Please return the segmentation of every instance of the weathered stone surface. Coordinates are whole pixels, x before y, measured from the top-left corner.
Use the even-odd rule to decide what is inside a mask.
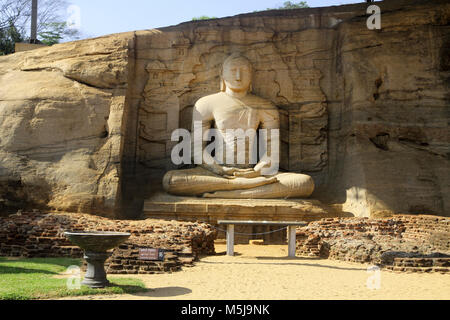
[[[444,0],[419,1],[393,0],[379,3],[382,14],[382,30],[367,30],[366,3],[335,7],[261,12],[214,20],[190,22],[171,27],[86,40],[0,57],[0,169],[2,206],[19,206],[23,201],[67,210],[109,213],[119,211],[130,218],[139,215],[144,199],[159,190],[162,176],[168,169],[175,169],[169,158],[174,143],[170,138],[172,131],[190,123],[189,110],[200,97],[216,92],[219,88],[220,65],[231,52],[239,52],[249,58],[255,68],[252,91],[276,105],[281,111],[283,169],[312,175],[317,188],[312,197],[327,203],[344,204],[344,210],[359,216],[380,216],[395,213],[428,213],[448,216],[450,212],[450,181],[448,119],[449,93],[449,3]]]
[[[0,195],[14,201],[11,206],[38,205],[64,210],[113,214],[117,207],[116,199],[118,195],[123,130],[122,126],[128,74],[128,53],[131,35],[125,34],[86,41],[74,42],[8,56],[0,58],[0,189],[8,188],[9,193]]]
[[[360,28],[361,18],[340,25],[341,41],[336,68],[337,75],[343,85],[339,93],[342,103],[334,104],[333,108],[340,109],[332,125],[330,141],[341,139],[333,145],[334,153],[332,157],[337,166],[333,181],[346,190],[344,208],[363,216],[382,214],[386,210],[393,212],[424,213],[449,215],[449,168],[448,158],[450,142],[448,133],[449,81],[449,67],[447,59],[449,47],[449,3],[423,2],[419,5],[382,13],[383,20],[381,32],[373,32]]]

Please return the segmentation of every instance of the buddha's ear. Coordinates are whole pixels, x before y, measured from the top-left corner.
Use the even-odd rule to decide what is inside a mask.
[[[252,84],[251,82],[248,90],[248,93],[252,93],[253,89]]]
[[[225,92],[226,91],[226,87],[224,79],[221,77],[220,78],[220,90],[221,92]]]

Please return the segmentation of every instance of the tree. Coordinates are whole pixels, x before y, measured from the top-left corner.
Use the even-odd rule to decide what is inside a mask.
[[[28,41],[30,36],[31,6],[31,0],[0,0],[0,55],[2,51],[4,54],[11,53],[9,50],[10,45],[14,46],[15,42],[22,41]],[[38,21],[37,25],[38,39],[44,43],[51,45],[58,42],[65,37],[69,39],[79,39],[80,35],[78,30],[68,28],[62,15],[68,5],[67,0],[39,0],[38,5]],[[18,38],[16,33],[21,34]]]
[[[15,43],[18,42],[22,42],[23,40],[22,36],[15,27],[14,25],[10,25],[9,27],[5,27],[1,29],[0,30],[0,56],[3,55],[9,54],[14,52]]]
[[[72,29],[68,28],[66,22],[51,22],[44,25],[44,31],[38,33],[39,38],[40,38],[42,43],[50,46],[57,43],[64,38],[68,38],[77,39],[79,38],[78,32],[76,29]]]
[[[22,24],[21,19],[22,21],[23,17],[29,13],[31,14],[31,7],[29,11],[26,5],[29,5],[27,0],[0,0],[0,30],[8,29],[13,25],[17,29],[19,24]]]

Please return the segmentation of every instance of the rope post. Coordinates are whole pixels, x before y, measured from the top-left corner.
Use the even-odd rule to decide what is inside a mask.
[[[288,256],[291,257],[295,257],[296,255],[296,226],[292,225],[288,227]]]
[[[232,256],[234,256],[234,225],[230,224],[227,227],[227,255]]]

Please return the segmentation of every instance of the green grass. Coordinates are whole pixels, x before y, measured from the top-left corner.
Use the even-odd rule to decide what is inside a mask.
[[[48,299],[61,297],[106,294],[118,294],[148,291],[142,281],[136,279],[124,278],[110,279],[111,286],[100,289],[93,289],[82,285],[80,289],[67,289],[67,278],[54,278],[54,276],[63,273],[71,265],[81,266],[81,259],[59,258],[22,258],[16,259],[0,257],[0,300],[17,300]]]

